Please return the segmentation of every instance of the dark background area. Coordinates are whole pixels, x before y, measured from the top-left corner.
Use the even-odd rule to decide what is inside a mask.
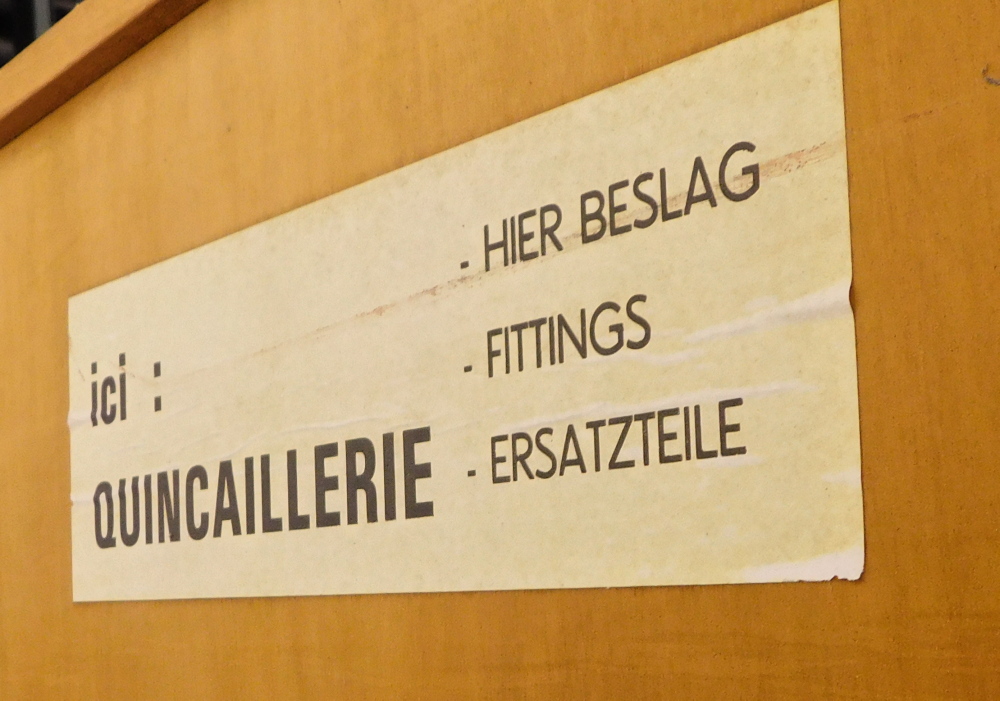
[[[0,0],[0,66],[4,65],[53,24],[67,15],[81,0]]]

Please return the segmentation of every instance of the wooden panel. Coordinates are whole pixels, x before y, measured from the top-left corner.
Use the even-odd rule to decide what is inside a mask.
[[[996,137],[1000,100],[999,4],[991,0],[894,3],[843,0],[842,8],[867,538],[867,571],[859,583],[804,584],[73,605],[70,577],[66,306],[68,296],[353,184],[805,9],[816,2],[696,0],[490,3],[486,2],[211,0],[0,151],[0,360],[4,369],[0,412],[0,685],[4,698],[791,698],[991,698],[1000,694],[1000,543],[997,526],[1000,492],[994,445],[1000,437],[1000,374],[993,368],[1000,345],[1000,142]]]
[[[8,64],[0,74],[0,146],[4,145],[86,87],[136,50],[184,17],[205,0],[118,0],[114,2],[89,2],[74,8],[71,19],[59,22]]]

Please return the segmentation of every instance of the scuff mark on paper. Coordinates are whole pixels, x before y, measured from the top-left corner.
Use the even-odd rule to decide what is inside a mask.
[[[807,560],[776,563],[744,569],[739,575],[739,581],[751,583],[807,581],[827,581],[837,578],[855,581],[859,579],[864,569],[864,548],[860,545],[849,549],[824,555]]]
[[[851,313],[848,297],[850,279],[839,282],[827,288],[780,305],[775,306],[735,320],[708,327],[688,335],[684,340],[689,343],[698,343],[723,337],[727,337],[760,331],[779,326],[837,316]]]

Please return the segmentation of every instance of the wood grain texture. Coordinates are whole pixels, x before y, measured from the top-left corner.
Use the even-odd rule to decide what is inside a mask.
[[[1000,88],[987,79],[1000,73],[1000,5],[991,0],[895,3],[841,0],[867,540],[867,570],[859,583],[805,584],[91,604],[71,604],[67,398],[67,297],[302,204],[813,6],[813,1],[631,0],[491,2],[211,0],[0,151],[0,358],[4,367],[0,415],[0,682],[3,698],[388,698],[983,699],[1000,697],[1000,477],[995,459],[1000,407],[998,276],[1000,272]]]
[[[68,17],[59,22],[21,53],[0,72],[0,148],[103,75],[124,59],[177,22],[205,0],[97,0],[78,5]]]

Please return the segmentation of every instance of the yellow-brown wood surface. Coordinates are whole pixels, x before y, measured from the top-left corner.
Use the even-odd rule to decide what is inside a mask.
[[[98,78],[150,40],[181,19],[205,0],[106,0],[99,2],[88,2],[74,8],[71,20],[61,21],[6,66],[0,74],[0,146],[4,145]]]
[[[630,0],[425,3],[412,0],[210,0],[0,151],[0,699],[374,698],[985,699],[1000,697],[1000,371],[1000,5],[995,0],[841,1],[867,542],[867,570],[860,582],[631,589],[72,604],[67,411],[67,297],[362,181],[811,7],[814,0]]]

